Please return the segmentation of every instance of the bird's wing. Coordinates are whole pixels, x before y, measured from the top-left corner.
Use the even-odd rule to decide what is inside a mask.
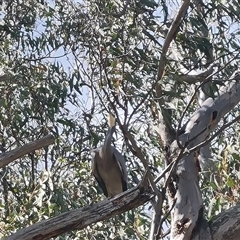
[[[122,179],[123,191],[126,191],[127,189],[127,170],[124,157],[122,155],[116,148],[112,147],[113,154],[115,158],[122,173]]]
[[[98,157],[98,152],[95,151],[94,153],[95,153],[93,157],[92,158],[92,171],[95,178],[102,190],[105,196],[108,196],[108,192],[107,191],[106,186],[102,178],[99,173],[98,168],[97,159],[98,161],[99,155]]]

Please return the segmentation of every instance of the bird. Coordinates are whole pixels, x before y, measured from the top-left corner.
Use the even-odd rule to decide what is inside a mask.
[[[116,122],[115,117],[111,114],[109,114],[108,121],[109,129],[102,146],[98,148],[93,150],[92,165],[92,171],[95,178],[102,190],[105,196],[110,198],[115,196],[122,192],[127,190],[127,170],[125,160],[121,153],[113,146],[111,144],[112,136],[115,130]]]

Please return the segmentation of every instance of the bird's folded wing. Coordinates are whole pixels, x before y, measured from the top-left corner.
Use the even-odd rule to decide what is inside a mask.
[[[108,195],[107,191],[106,186],[102,178],[99,173],[97,159],[98,161],[98,155],[97,153],[93,156],[92,161],[92,171],[95,178],[101,188],[102,189],[105,196],[109,196]]]
[[[127,183],[127,170],[125,160],[121,153],[116,149],[116,148],[112,147],[113,149],[113,153],[115,157],[120,169],[122,173],[124,182]]]

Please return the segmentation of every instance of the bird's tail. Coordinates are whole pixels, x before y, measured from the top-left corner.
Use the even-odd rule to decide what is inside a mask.
[[[110,113],[109,112],[108,120],[108,124],[110,128],[114,127],[116,123],[115,117]]]

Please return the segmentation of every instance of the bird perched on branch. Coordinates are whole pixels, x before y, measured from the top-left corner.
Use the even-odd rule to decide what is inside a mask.
[[[93,151],[94,155],[92,159],[92,168],[93,174],[98,183],[103,191],[104,194],[108,197],[112,197],[126,190],[127,190],[127,171],[124,158],[120,152],[116,148],[111,145],[112,136],[115,129],[115,118],[109,113],[108,126],[109,124],[109,130],[104,142],[103,146],[94,150]]]

